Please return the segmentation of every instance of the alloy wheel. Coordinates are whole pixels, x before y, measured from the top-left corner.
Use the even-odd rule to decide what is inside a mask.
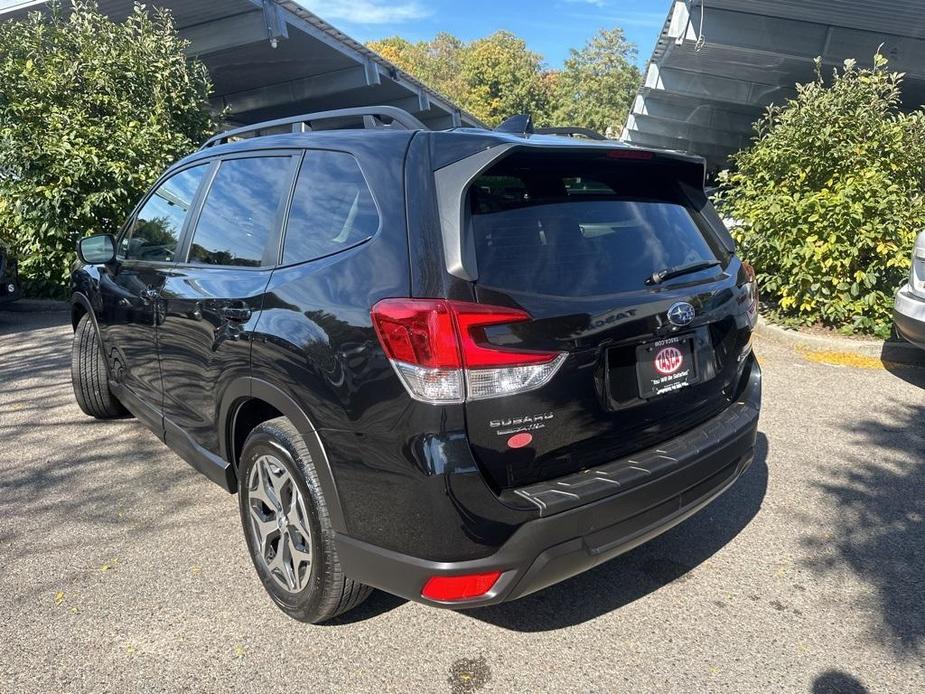
[[[277,584],[288,593],[297,593],[304,589],[311,575],[312,555],[311,532],[304,497],[288,469],[280,460],[271,455],[261,455],[251,468],[248,479],[247,511],[257,556]]]

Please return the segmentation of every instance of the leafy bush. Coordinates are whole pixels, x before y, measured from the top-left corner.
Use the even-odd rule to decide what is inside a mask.
[[[184,57],[185,42],[178,37],[169,14],[160,10],[151,16],[139,5],[123,24],[113,23],[86,0],[75,0],[69,13],[54,5],[50,14],[32,13],[23,21],[0,23],[0,225],[20,256],[20,271],[27,293],[46,296],[63,296],[77,238],[93,233],[115,232],[139,197],[168,164],[196,147],[215,128],[206,103],[211,86],[205,66]]]
[[[720,204],[726,215],[742,222],[734,232],[744,256],[755,265],[763,295],[779,318],[806,324],[818,323],[848,331],[886,336],[890,333],[893,293],[908,273],[912,244],[918,230],[925,226],[925,114],[899,112],[902,74],[888,71],[885,57],[876,55],[873,68],[858,68],[853,60],[845,61],[844,70],[835,70],[830,85],[823,79],[818,58],[816,81],[798,86],[797,96],[782,107],[771,107],[756,125],[757,135],[752,146],[733,157],[733,172],[723,174]]]

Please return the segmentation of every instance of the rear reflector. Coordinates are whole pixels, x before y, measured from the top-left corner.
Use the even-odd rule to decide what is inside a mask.
[[[565,353],[514,349],[489,343],[485,327],[530,321],[530,314],[518,309],[439,299],[402,299],[383,299],[372,308],[371,315],[380,343],[406,389],[413,398],[429,403],[444,404],[516,394],[542,386],[554,376],[566,357]]]
[[[486,573],[455,576],[437,576],[429,578],[422,590],[422,597],[438,601],[458,601],[476,598],[486,595],[493,587],[501,575],[502,571],[495,571]]]

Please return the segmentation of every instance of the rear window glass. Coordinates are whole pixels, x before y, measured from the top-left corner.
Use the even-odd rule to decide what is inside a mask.
[[[645,289],[645,280],[657,271],[698,262],[723,260],[715,235],[701,227],[706,224],[687,205],[676,183],[651,169],[621,163],[563,162],[511,157],[475,180],[469,190],[470,223],[476,246],[479,284],[501,290],[574,297],[610,294]],[[716,273],[716,268],[687,275],[669,282],[691,281]]]

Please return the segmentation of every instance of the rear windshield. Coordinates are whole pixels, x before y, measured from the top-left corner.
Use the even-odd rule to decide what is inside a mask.
[[[479,285],[509,291],[572,297],[603,295],[645,289],[645,280],[660,270],[699,262],[723,260],[725,254],[701,217],[685,201],[679,185],[666,170],[647,162],[573,161],[533,157],[512,156],[476,179],[469,189],[470,223],[476,246]],[[714,268],[676,278],[668,282],[688,282],[717,274]]]

